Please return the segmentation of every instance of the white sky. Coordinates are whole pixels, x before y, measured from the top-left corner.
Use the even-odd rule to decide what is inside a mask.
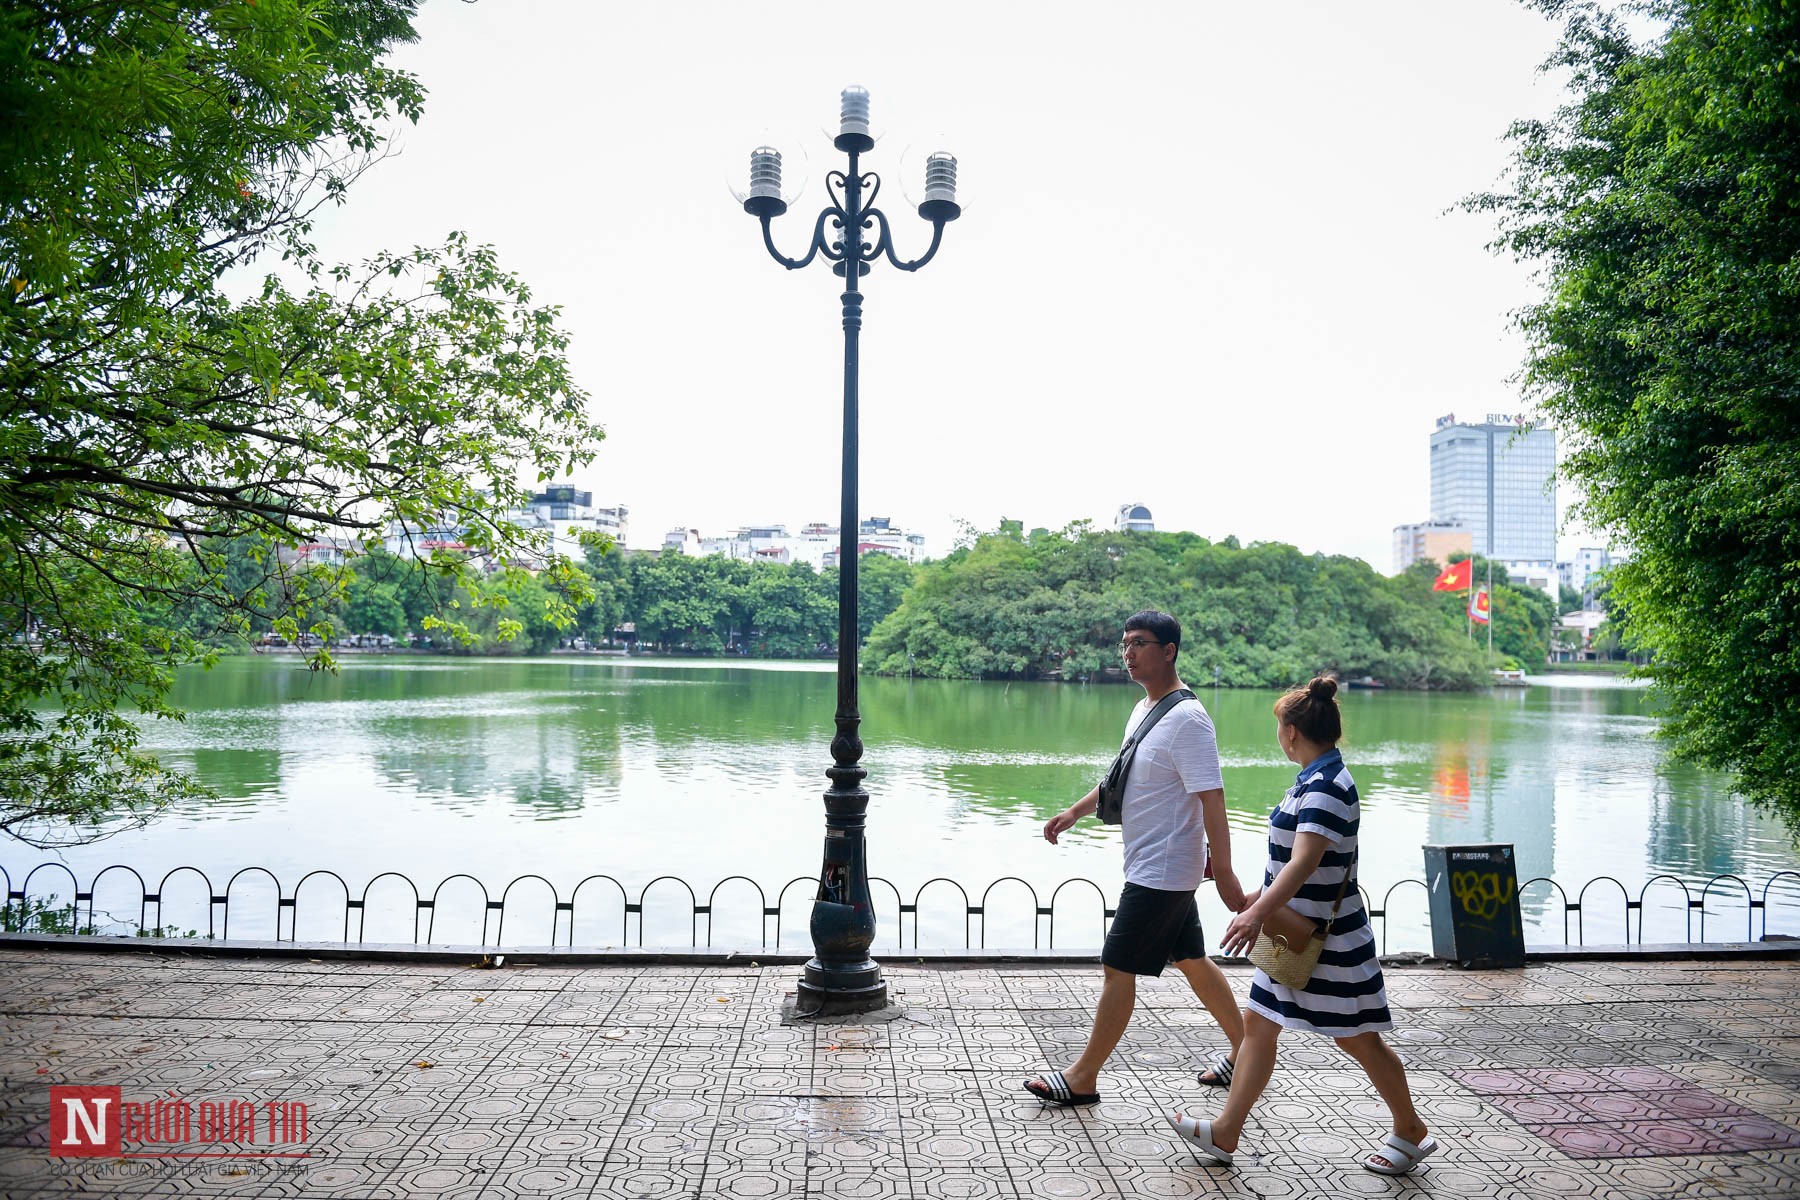
[[[1490,225],[1454,209],[1458,199],[1500,180],[1508,123],[1554,109],[1558,83],[1538,73],[1557,29],[1515,0],[1348,3],[975,3],[936,9],[890,4],[603,3],[596,0],[432,0],[420,14],[421,41],[394,58],[430,90],[424,120],[398,135],[402,153],[363,179],[317,232],[326,259],[356,259],[466,230],[565,312],[575,369],[610,437],[582,482],[604,503],[629,503],[633,547],[657,546],[668,528],[837,520],[841,368],[840,283],[823,263],[790,273],[772,263],[728,187],[744,188],[749,149],[770,140],[808,187],[776,229],[778,245],[797,256],[824,199],[840,88],[856,82],[871,90],[882,199],[906,258],[922,252],[929,230],[908,204],[925,151],[957,154],[966,210],[934,262],[911,276],[879,263],[864,282],[862,514],[889,516],[948,550],[959,518],[989,529],[1003,516],[1053,528],[1086,517],[1105,525],[1123,501],[1147,503],[1160,527],[1359,555],[1389,570],[1392,526],[1429,516],[1428,436],[1437,415],[1515,411],[1522,342],[1507,314],[1535,296],[1527,270],[1486,251]],[[1564,529],[1563,557],[1589,535]]]

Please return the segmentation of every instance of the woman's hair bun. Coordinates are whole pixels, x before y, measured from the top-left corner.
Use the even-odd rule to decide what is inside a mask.
[[[1312,679],[1308,685],[1307,692],[1310,698],[1321,701],[1329,701],[1336,695],[1338,688],[1336,680],[1329,676],[1320,676]]]

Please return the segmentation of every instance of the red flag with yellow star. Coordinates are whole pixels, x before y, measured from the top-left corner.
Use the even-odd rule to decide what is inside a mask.
[[[1454,591],[1467,589],[1472,584],[1472,573],[1470,561],[1465,560],[1450,564],[1434,581],[1433,591]]]
[[[1490,619],[1490,598],[1489,593],[1485,588],[1472,595],[1469,607],[1469,617],[1476,623],[1488,623]]]

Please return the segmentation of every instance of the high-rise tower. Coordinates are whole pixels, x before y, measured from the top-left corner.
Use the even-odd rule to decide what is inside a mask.
[[[1553,480],[1555,468],[1555,430],[1527,424],[1523,417],[1490,413],[1482,424],[1459,422],[1451,415],[1441,418],[1430,439],[1432,520],[1458,523],[1471,532],[1474,552],[1501,562],[1550,564],[1555,562],[1556,509]]]

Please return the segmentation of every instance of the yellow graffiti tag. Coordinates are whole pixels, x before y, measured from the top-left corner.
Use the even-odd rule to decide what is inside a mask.
[[[1514,882],[1497,873],[1468,871],[1451,873],[1451,890],[1466,914],[1485,920],[1493,920],[1499,913],[1503,905],[1512,899]]]

